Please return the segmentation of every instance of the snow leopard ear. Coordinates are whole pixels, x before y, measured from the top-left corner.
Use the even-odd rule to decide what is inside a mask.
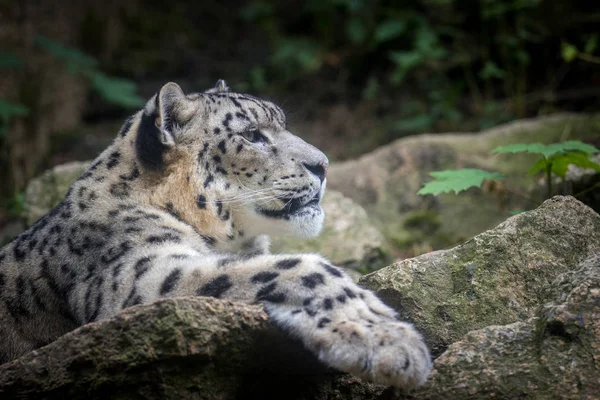
[[[181,88],[176,83],[170,82],[163,86],[157,96],[157,117],[155,122],[161,133],[160,138],[161,142],[167,146],[171,146],[175,144],[174,130],[177,124],[182,122],[184,116],[182,115],[185,111],[187,100]]]
[[[210,93],[229,92],[230,90],[225,80],[221,79],[219,79],[216,83],[214,87],[206,91],[206,93]]]
[[[152,170],[161,170],[163,166],[163,153],[176,144],[176,131],[178,127],[184,125],[196,111],[196,107],[193,102],[188,99],[177,84],[171,82],[164,85],[159,92],[148,101],[143,111],[136,140],[136,150],[138,158],[145,167]]]

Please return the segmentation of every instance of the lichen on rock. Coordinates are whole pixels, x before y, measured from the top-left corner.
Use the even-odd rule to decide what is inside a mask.
[[[551,285],[552,298],[528,320],[503,326],[497,325],[470,332],[459,341],[453,344],[435,361],[435,369],[427,385],[414,395],[421,399],[449,398],[454,399],[511,399],[520,398],[543,399],[589,399],[598,398],[600,383],[600,291],[600,252],[583,262],[576,268],[559,276]]]
[[[545,202],[535,210],[513,216],[495,228],[476,236],[462,245],[449,250],[438,251],[402,261],[363,277],[359,283],[375,291],[383,300],[399,311],[401,318],[413,321],[426,337],[435,354],[440,354],[449,345],[470,331],[492,325],[502,325],[528,319],[550,297],[551,283],[559,274],[572,270],[583,259],[600,251],[600,216],[583,204],[571,197],[557,196]]]

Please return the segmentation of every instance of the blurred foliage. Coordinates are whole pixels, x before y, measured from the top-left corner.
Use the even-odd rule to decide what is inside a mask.
[[[98,95],[108,102],[126,108],[138,108],[144,104],[144,100],[136,94],[137,87],[135,83],[127,79],[111,77],[101,72],[99,69],[97,60],[78,49],[67,47],[44,36],[37,36],[35,42],[46,51],[61,60],[69,71],[74,74],[79,74],[88,79],[92,87]]]
[[[12,197],[7,200],[5,208],[9,216],[13,218],[22,218],[24,214],[25,208],[25,196],[23,192],[19,192]]]
[[[566,141],[564,142],[547,145],[539,143],[515,144],[498,147],[492,150],[492,154],[517,153],[527,153],[541,155],[530,169],[529,174],[544,172],[546,177],[546,198],[550,198],[553,194],[552,183],[552,174],[565,179],[569,164],[584,169],[591,169],[600,173],[600,165],[589,158],[600,152],[596,147],[579,141]],[[459,170],[447,170],[430,172],[434,180],[425,184],[417,193],[421,195],[431,194],[436,195],[453,192],[456,194],[472,187],[481,187],[485,180],[499,180],[505,178],[499,173],[486,171],[478,169],[461,169]]]
[[[34,41],[37,45],[63,62],[70,73],[82,75],[90,82],[92,88],[107,102],[126,108],[136,108],[144,104],[143,99],[136,94],[136,84],[128,80],[109,76],[101,72],[98,67],[98,63],[96,59],[75,48],[67,47],[44,36],[37,36]],[[6,131],[10,124],[11,119],[17,117],[24,117],[29,115],[29,110],[25,105],[9,101],[0,96],[0,138],[6,136]],[[16,55],[8,52],[0,52],[0,69],[20,69],[25,67],[24,61]]]
[[[36,36],[35,44],[61,61],[70,73],[80,75],[87,79],[97,94],[107,102],[126,108],[136,108],[144,104],[143,99],[136,94],[137,87],[134,82],[124,79],[108,76],[100,71],[96,59],[75,48],[67,47],[44,36]],[[0,97],[0,155],[7,142],[7,136],[10,125],[13,118],[30,116],[30,109],[23,104]],[[0,52],[0,69],[22,69],[26,67],[25,62],[15,54],[8,52]]]
[[[0,149],[7,133],[7,128],[9,125],[12,118],[25,116],[29,114],[29,109],[25,106],[21,104],[12,102],[0,97]],[[23,61],[14,54],[6,52],[0,52],[0,70],[5,69],[23,68]]]
[[[267,81],[292,86],[314,74],[320,74],[343,86],[353,85],[362,87],[362,97],[368,100],[391,91],[401,94],[403,108],[393,129],[410,132],[430,130],[436,127],[448,130],[457,128],[468,118],[475,118],[480,129],[516,118],[534,114],[547,102],[556,102],[555,93],[562,88],[566,65],[578,61],[599,62],[596,30],[600,15],[592,4],[581,1],[566,2],[554,0],[418,0],[399,2],[380,0],[310,0],[300,3],[288,0],[273,2],[254,0],[240,10],[240,16],[245,22],[261,28],[267,36],[271,47],[269,58],[251,68],[248,80],[251,87],[260,91]],[[579,77],[594,77],[593,72]]]
[[[106,102],[125,108],[137,108],[144,104],[143,99],[136,94],[137,85],[132,81],[107,75],[100,70],[98,62],[95,58],[78,49],[65,46],[44,36],[36,36],[34,40],[35,51],[42,51],[55,57],[70,73],[84,78],[95,92]],[[13,143],[14,137],[9,136],[9,130],[14,119],[19,118],[29,118],[31,123],[35,123],[39,116],[32,112],[24,100],[22,93],[11,93],[11,100],[0,96],[0,161],[8,164],[10,148]],[[10,191],[19,191],[19,188],[13,187],[7,185],[0,194],[0,212],[2,208],[8,211],[8,217],[16,217],[22,209],[22,195],[17,192],[10,196]],[[27,71],[29,66],[25,59],[11,52],[5,51],[0,53],[0,71],[9,69]],[[43,157],[43,154],[32,154],[31,157]]]

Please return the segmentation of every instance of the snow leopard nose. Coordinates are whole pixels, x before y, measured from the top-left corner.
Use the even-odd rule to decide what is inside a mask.
[[[304,167],[310,172],[319,178],[320,182],[323,182],[325,178],[328,167],[328,162],[324,161],[319,161],[319,162],[315,164],[303,163]]]

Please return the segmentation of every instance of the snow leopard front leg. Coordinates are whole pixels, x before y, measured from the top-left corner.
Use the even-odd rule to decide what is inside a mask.
[[[247,259],[214,256],[207,258],[189,258],[181,261],[179,266],[171,266],[168,270],[161,268],[148,272],[135,284],[144,295],[143,302],[151,301],[150,297],[198,295],[238,301],[263,303],[269,316],[278,326],[296,336],[323,362],[338,369],[375,382],[402,388],[412,388],[424,383],[432,367],[429,352],[420,335],[410,324],[398,321],[395,312],[384,304],[371,292],[358,287],[350,277],[318,255],[303,254],[299,255],[262,255]]]

